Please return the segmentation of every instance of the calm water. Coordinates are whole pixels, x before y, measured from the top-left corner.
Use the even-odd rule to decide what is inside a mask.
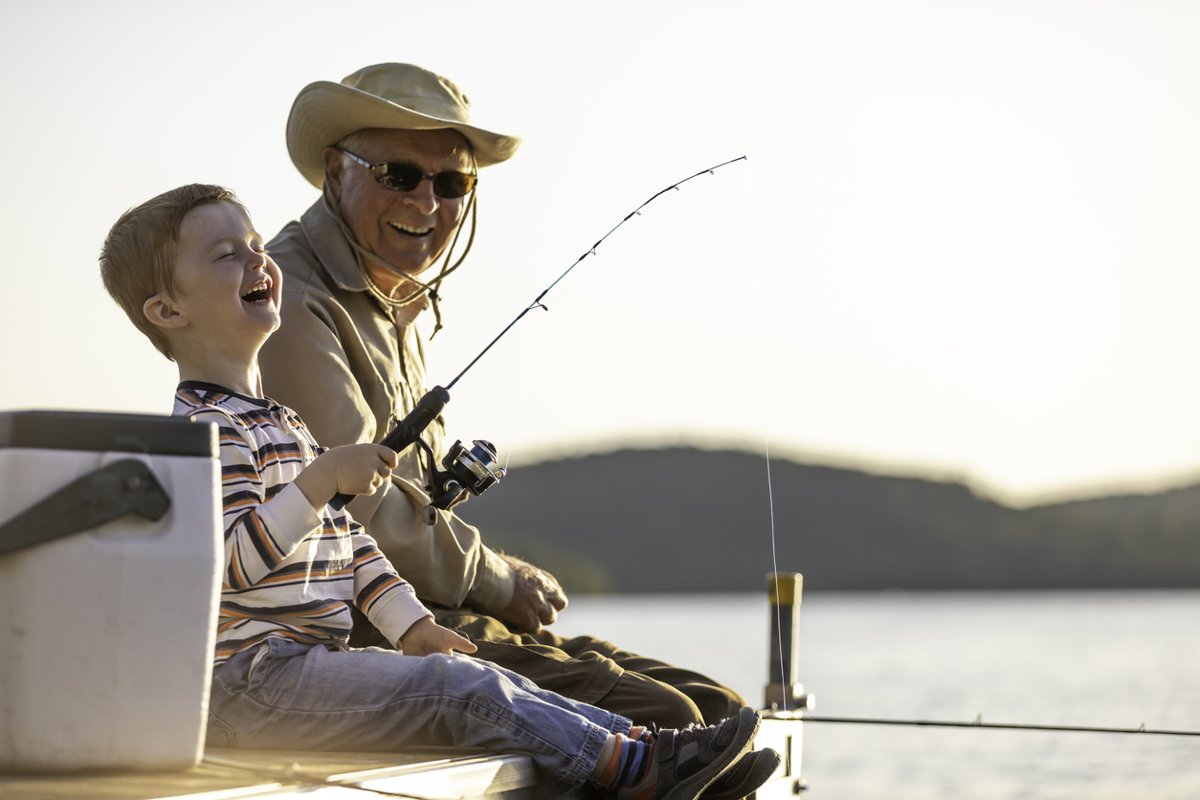
[[[800,615],[800,676],[807,690],[817,696],[816,715],[911,719],[1000,722],[1200,730],[1200,591],[1149,592],[808,594]],[[810,723],[805,727],[803,765],[810,800],[927,800],[931,798],[1086,798],[1090,800],[1200,798],[1200,738],[870,726]],[[594,633],[645,654],[700,668],[759,704],[767,673],[769,610],[764,595],[576,597],[556,627],[560,633]]]

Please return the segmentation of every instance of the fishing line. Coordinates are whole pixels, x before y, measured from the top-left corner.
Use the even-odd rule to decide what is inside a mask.
[[[786,681],[785,661],[783,652],[782,613],[782,604],[777,599],[781,597],[779,573],[777,561],[775,521],[773,502],[773,490],[771,472],[771,464],[769,446],[769,438],[764,443],[766,470],[772,567],[772,574],[775,584],[775,619],[777,630],[777,640],[779,644],[779,656],[781,681]],[[781,710],[787,712],[787,691],[782,691],[781,696]]]
[[[1200,737],[1200,731],[1159,729],[1149,729],[1144,724],[1135,728],[1092,726],[1053,725],[1021,723],[984,723],[981,715],[971,722],[850,717],[818,716],[802,716],[803,722],[818,722],[838,724],[852,724],[886,726],[904,726],[1011,730],[1053,732],[1078,732],[1193,737]]]

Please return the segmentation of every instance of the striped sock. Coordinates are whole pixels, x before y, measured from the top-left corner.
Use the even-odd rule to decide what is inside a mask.
[[[620,759],[622,751],[622,744],[627,738],[621,734],[617,733],[612,735],[603,748],[598,762],[592,773],[591,778],[597,785],[608,788],[614,784],[619,774]]]
[[[614,781],[607,786],[611,790],[615,790],[618,786],[635,784],[642,777],[649,762],[649,756],[652,749],[652,745],[639,739],[631,739],[621,736],[618,741],[619,747],[619,760]]]
[[[628,738],[649,743],[653,742],[654,736],[649,728],[643,726],[633,725],[628,734]]]

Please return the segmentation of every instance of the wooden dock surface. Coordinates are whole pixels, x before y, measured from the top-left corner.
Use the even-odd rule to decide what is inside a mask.
[[[439,800],[467,800],[502,797],[511,800],[537,796],[540,778],[527,756],[490,754],[480,751],[430,749],[388,753],[310,752],[208,748],[199,767],[180,772],[94,772],[51,774],[0,774],[0,796],[7,800],[62,800],[80,798],[91,800],[237,800],[241,798],[301,797],[328,800],[394,796]],[[800,792],[801,717],[767,717],[763,721],[755,746],[772,746],[784,757],[780,770],[757,794],[757,800],[783,800]],[[579,791],[569,796],[583,798],[587,793]]]
[[[385,793],[434,799],[531,796],[538,779],[532,763],[526,756],[498,755],[459,751],[411,751],[401,754],[275,751],[210,748],[199,766],[182,772],[104,772],[0,776],[0,795],[7,800],[57,800],[61,798],[88,798],[92,800],[150,800],[154,798],[189,800],[228,800],[263,797],[358,798]]]

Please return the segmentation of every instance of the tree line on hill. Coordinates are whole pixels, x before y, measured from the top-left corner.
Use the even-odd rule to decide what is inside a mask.
[[[804,573],[806,591],[904,589],[921,590],[1149,588],[1200,586],[1200,485],[1147,494],[1110,495],[1017,509],[995,502],[958,483],[894,476],[772,459],[774,543],[763,456],[743,452],[670,448],[618,451],[550,461],[514,470],[498,487],[458,508],[464,518],[481,528],[490,546],[519,555],[554,572],[569,593],[762,591],[773,563],[781,570]]]

